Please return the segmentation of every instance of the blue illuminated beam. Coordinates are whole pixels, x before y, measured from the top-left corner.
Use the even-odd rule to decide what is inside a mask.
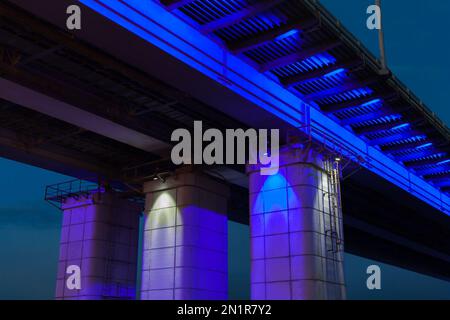
[[[425,168],[421,168],[419,167],[414,169],[414,171],[418,176],[422,176],[424,177],[434,175],[438,175],[442,173],[443,172],[450,171],[450,164],[446,163],[448,164],[446,164],[439,166],[433,166]]]
[[[441,188],[445,187],[446,188],[450,188],[450,179],[448,178],[439,178],[441,179],[436,179],[432,181],[434,185],[435,185]]]
[[[407,162],[416,160],[418,159],[427,157],[439,154],[439,150],[438,150],[434,148],[428,148],[430,149],[421,150],[423,151],[419,150],[418,151],[410,154],[404,155],[395,156],[396,160],[403,162]]]
[[[385,145],[380,148],[385,152],[390,153],[403,150],[406,150],[418,148],[425,148],[430,147],[434,144],[427,138],[427,136],[422,135],[418,135],[414,141],[389,145]]]
[[[429,159],[420,160],[416,161],[404,162],[404,165],[408,167],[414,168],[418,168],[430,165],[440,166],[444,166],[450,164],[450,159],[444,157],[444,155],[441,155],[441,157],[436,157]]]
[[[424,133],[420,131],[416,130],[408,130],[406,131],[398,132],[398,133],[376,139],[369,140],[368,144],[371,146],[378,146],[406,139],[416,135],[416,136],[423,135]]]
[[[435,175],[436,174],[426,175],[425,174],[424,179],[433,181],[442,179],[446,179],[450,181],[450,171],[443,174]]]
[[[422,145],[417,146],[417,149],[421,150],[420,149],[428,148],[434,145],[433,144],[432,142],[427,142],[429,143],[420,144]]]
[[[450,159],[446,159],[444,160],[443,160],[437,163],[438,166],[445,165],[445,164],[449,164],[450,163]]]
[[[285,88],[289,88],[296,85],[306,82],[321,78],[332,73],[342,69],[347,70],[353,69],[358,67],[363,63],[358,60],[352,60],[354,61],[349,61],[341,63],[334,64],[320,69],[309,72],[303,73],[293,76],[281,79],[281,81]]]
[[[381,101],[388,102],[397,98],[399,96],[394,93],[386,94],[388,93],[381,93],[383,94],[373,95],[367,96],[339,103],[334,104],[321,105],[320,107],[323,112],[327,114],[342,111],[346,111],[352,109],[357,108],[361,106],[380,102]]]
[[[221,29],[237,24],[242,21],[246,19],[250,18],[275,6],[279,4],[285,0],[263,0],[259,2],[242,10],[226,16],[220,19],[211,22],[206,24],[201,27],[201,32],[206,34],[211,33],[217,30]]]
[[[369,134],[374,134],[382,132],[389,132],[396,133],[396,131],[404,129],[408,129],[412,128],[413,123],[409,122],[406,122],[409,120],[405,119],[401,119],[388,123],[373,125],[369,125],[357,128],[354,129],[355,133],[360,134],[368,135]]]
[[[196,0],[160,0],[161,4],[163,4],[167,9],[171,11],[179,8],[186,5],[191,3],[195,1]]]
[[[259,71],[263,73],[276,68],[283,67],[296,62],[302,61],[315,55],[319,53],[325,52],[338,46],[342,43],[337,40],[333,40],[319,45],[308,48],[303,49],[300,51],[280,58],[269,62],[260,66]]]
[[[305,99],[309,101],[313,101],[321,99],[324,99],[340,94],[353,90],[363,88],[374,84],[379,82],[383,80],[383,77],[375,76],[376,77],[371,77],[364,80],[349,80],[340,85],[327,90],[315,92],[306,96],[305,95]]]
[[[344,126],[351,125],[368,121],[372,121],[375,120],[388,116],[396,115],[407,111],[411,109],[410,107],[406,107],[402,109],[394,109],[386,107],[383,106],[378,108],[374,111],[364,114],[346,119],[342,120],[341,123]]]
[[[239,54],[249,50],[257,48],[275,40],[279,37],[293,30],[300,30],[304,33],[318,25],[318,21],[314,18],[311,18],[306,20],[292,23],[285,24],[275,28],[267,30],[258,34],[251,38],[243,40],[228,44],[229,50],[234,54]]]

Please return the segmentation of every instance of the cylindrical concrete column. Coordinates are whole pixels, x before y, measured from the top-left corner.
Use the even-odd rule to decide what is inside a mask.
[[[345,299],[345,290],[343,268],[343,240],[342,219],[340,207],[339,188],[335,184],[337,179],[332,179],[333,167],[318,153],[310,149],[287,149],[280,151],[280,167],[277,175],[267,176],[260,175],[260,166],[247,166],[250,182],[250,219],[251,241],[251,299]]]
[[[73,300],[84,299],[135,299],[137,268],[137,252],[139,228],[139,215],[142,210],[141,206],[122,198],[116,193],[100,193],[96,192],[67,199],[62,205],[63,213],[63,222],[61,236],[57,278],[56,299],[69,299]],[[74,281],[70,277],[78,276],[73,267],[79,267],[81,289],[74,289],[67,282]]]
[[[144,230],[141,299],[227,299],[228,285],[228,252],[227,199],[229,195],[229,189],[224,183],[219,182],[204,174],[197,172],[180,172],[163,182],[158,180],[145,183],[144,190],[146,197],[145,225]]]

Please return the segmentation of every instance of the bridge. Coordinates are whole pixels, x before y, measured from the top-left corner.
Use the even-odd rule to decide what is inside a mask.
[[[448,280],[450,259],[450,181],[449,130],[408,88],[379,62],[316,1],[272,0],[147,0],[81,0],[83,28],[69,33],[65,27],[67,2],[14,0],[0,3],[0,156],[70,175],[78,180],[47,187],[46,199],[64,211],[56,295],[57,299],[134,299],[137,267],[142,272],[141,299],[227,299],[227,219],[250,225],[251,293],[253,299],[345,299],[345,280],[343,276],[343,251],[349,252]],[[177,167],[170,163],[171,133],[178,128],[192,129],[194,120],[201,120],[207,128],[280,128],[283,145],[280,170],[276,176],[262,177],[255,166],[228,165]],[[68,290],[65,286],[67,265],[80,265],[84,284],[81,290]],[[142,242],[142,266],[137,266],[139,212],[143,211],[145,220]]]

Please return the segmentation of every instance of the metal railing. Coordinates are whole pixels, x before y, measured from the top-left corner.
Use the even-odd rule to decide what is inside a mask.
[[[104,192],[105,188],[98,183],[80,179],[72,180],[52,185],[46,186],[45,195],[45,201],[56,207],[60,209],[62,204],[66,199],[74,197],[86,196],[95,192]]]

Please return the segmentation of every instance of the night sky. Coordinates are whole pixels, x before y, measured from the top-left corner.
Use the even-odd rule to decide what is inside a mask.
[[[383,24],[385,35],[386,51],[388,66],[399,79],[448,125],[450,125],[450,82],[448,78],[450,71],[450,46],[448,30],[448,24],[450,17],[450,0],[433,0],[429,1],[415,0],[383,0]],[[375,0],[320,0],[370,51],[378,56],[378,43],[377,32],[368,30],[366,26],[366,10],[369,5],[374,4]]]
[[[52,299],[54,292],[61,220],[61,213],[43,200],[46,185],[68,180],[72,178],[0,158],[0,299]],[[384,22],[388,63],[391,70],[419,97],[448,124],[450,124],[450,83],[447,78],[450,73],[450,46],[447,23],[450,16],[450,1],[442,0],[425,1],[419,0],[384,1]],[[450,299],[450,283],[346,254],[345,264],[348,295],[349,299]],[[248,298],[249,266],[248,251],[242,249],[248,247],[248,227],[234,223],[230,223],[230,267],[230,298]],[[322,2],[373,52],[377,53],[377,39],[376,32],[368,30],[365,26],[366,17],[365,10],[374,1],[360,0],[323,0]],[[366,287],[366,268],[371,264],[379,264],[382,270],[382,291],[369,291]]]

